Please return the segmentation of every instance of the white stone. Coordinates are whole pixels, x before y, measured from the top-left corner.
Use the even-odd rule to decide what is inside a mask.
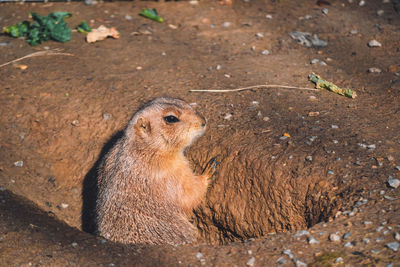
[[[340,242],[341,239],[340,236],[334,233],[333,233],[329,235],[329,240],[333,242]]]
[[[263,50],[262,53],[264,55],[269,55],[270,53],[270,51],[266,49],[267,50]]]
[[[14,166],[18,167],[22,167],[23,165],[23,161],[16,161],[15,163],[14,161]]]
[[[368,42],[368,46],[371,47],[381,47],[382,45],[381,43],[376,40],[372,40]]]
[[[368,69],[368,72],[371,73],[380,73],[383,71],[381,69],[374,67],[372,67]]]
[[[391,187],[396,189],[397,188],[400,186],[400,180],[398,179],[396,179],[391,176],[389,176],[387,180],[388,185]]]
[[[392,242],[385,245],[385,246],[391,249],[396,252],[398,251],[399,247],[399,243],[397,242]]]
[[[253,257],[249,259],[246,263],[247,266],[253,267],[255,263],[255,258]]]

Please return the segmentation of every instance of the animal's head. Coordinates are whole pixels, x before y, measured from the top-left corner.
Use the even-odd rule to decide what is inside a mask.
[[[127,130],[134,132],[135,140],[143,143],[149,146],[149,150],[156,148],[163,152],[182,151],[196,139],[204,133],[206,126],[206,119],[183,100],[171,98],[156,98],[141,108],[134,116],[131,120]]]

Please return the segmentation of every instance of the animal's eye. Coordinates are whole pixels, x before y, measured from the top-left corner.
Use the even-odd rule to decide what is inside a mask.
[[[172,115],[170,115],[165,117],[164,116],[164,120],[168,123],[174,123],[179,122],[179,119],[176,117]]]

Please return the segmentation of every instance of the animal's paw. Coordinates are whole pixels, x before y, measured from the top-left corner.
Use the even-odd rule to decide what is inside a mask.
[[[218,156],[214,156],[216,157],[211,158],[207,163],[204,169],[203,170],[203,174],[208,176],[208,181],[209,183],[213,181],[216,175],[216,168],[218,164],[219,166]]]

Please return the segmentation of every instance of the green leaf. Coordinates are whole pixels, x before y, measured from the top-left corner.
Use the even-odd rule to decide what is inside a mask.
[[[139,14],[140,15],[153,20],[161,23],[165,20],[162,17],[158,16],[156,9],[152,9],[148,8],[147,9],[143,9]]]
[[[82,21],[80,25],[77,26],[77,28],[78,32],[85,33],[91,32],[92,30],[90,26],[84,21]]]
[[[15,38],[21,37],[25,37],[27,34],[30,24],[28,21],[24,21],[11,26],[7,27],[4,28],[4,33],[8,34]]]
[[[71,17],[71,14],[67,12],[53,12],[46,16],[42,16],[35,12],[31,12],[30,15],[32,16],[33,22],[31,23],[27,21],[21,22],[15,25],[4,28],[4,32],[14,37],[26,37],[26,41],[31,45],[34,46],[50,39],[61,42],[65,42],[71,40],[71,30],[63,19]]]

